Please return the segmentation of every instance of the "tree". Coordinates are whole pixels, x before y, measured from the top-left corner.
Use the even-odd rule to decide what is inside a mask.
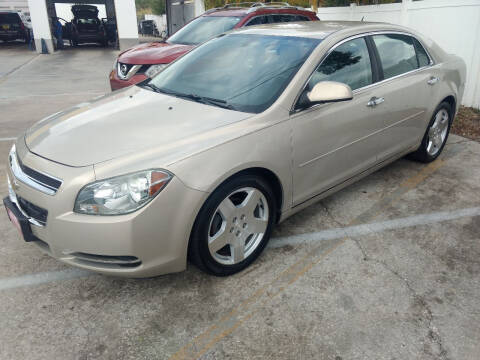
[[[137,11],[137,15],[142,14],[149,13],[158,15],[165,14],[166,10],[165,0],[135,0],[136,4]]]

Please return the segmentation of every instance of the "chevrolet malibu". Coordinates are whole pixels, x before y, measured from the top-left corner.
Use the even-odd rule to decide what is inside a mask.
[[[122,276],[144,277],[185,270],[188,259],[206,272],[216,275],[229,275],[244,269],[259,256],[270,238],[273,226],[305,207],[407,154],[422,162],[433,162],[442,151],[464,90],[466,64],[456,56],[447,54],[431,41],[406,28],[384,24],[345,22],[313,22],[280,24],[248,28],[218,36],[179,59],[151,80],[61,112],[40,121],[16,141],[9,154],[8,169],[9,196],[4,200],[8,215],[24,239],[63,262],[94,271]]]

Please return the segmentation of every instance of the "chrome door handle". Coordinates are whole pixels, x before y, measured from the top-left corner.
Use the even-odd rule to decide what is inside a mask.
[[[375,106],[380,104],[384,102],[386,100],[382,97],[373,97],[368,101],[367,106],[371,107],[375,107]]]
[[[427,82],[429,85],[433,85],[437,83],[439,80],[439,78],[432,76]]]

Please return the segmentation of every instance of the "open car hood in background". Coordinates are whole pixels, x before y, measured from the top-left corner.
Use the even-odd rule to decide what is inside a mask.
[[[89,5],[73,5],[71,9],[72,12],[75,17],[82,17],[93,18],[98,17],[98,15],[99,11],[97,7]]]

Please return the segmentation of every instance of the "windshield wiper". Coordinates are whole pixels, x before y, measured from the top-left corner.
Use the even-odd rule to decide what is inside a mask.
[[[148,83],[142,86],[147,87],[158,93],[162,93],[174,96],[181,98],[189,99],[201,103],[211,105],[227,109],[234,110],[234,107],[230,104],[229,104],[224,100],[207,97],[199,96],[195,94],[186,94],[162,88],[160,88],[155,85],[151,83]]]
[[[234,107],[230,104],[229,104],[224,100],[207,97],[200,96],[195,94],[179,94],[175,96],[193,100],[200,103],[211,105],[227,109],[234,110]]]
[[[158,92],[163,92],[160,88],[155,85],[151,83],[145,83],[147,84],[143,84],[142,86],[150,89],[154,91],[155,92],[160,93]]]

